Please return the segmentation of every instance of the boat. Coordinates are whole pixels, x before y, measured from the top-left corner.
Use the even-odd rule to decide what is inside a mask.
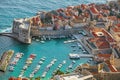
[[[53,71],[52,75],[54,75],[54,73],[58,70],[62,68],[60,67],[64,66],[62,65],[66,63],[66,60],[63,60],[63,62],[59,64],[55,71]]]
[[[16,56],[16,58],[23,58],[21,57],[25,54],[23,53],[17,53]]]
[[[40,65],[44,63],[41,61],[40,60],[38,64],[40,64]]]
[[[38,70],[39,70],[41,66],[39,65],[37,65],[35,69]]]
[[[59,64],[58,68],[61,68],[62,66],[62,64]]]
[[[32,54],[29,56],[33,56],[36,57],[36,54]]]
[[[37,42],[41,40],[37,39],[36,39]]]
[[[42,58],[41,58],[37,65],[34,69],[31,74],[33,74],[37,73],[43,63],[43,62],[45,59],[45,57],[44,57]],[[30,75],[31,77],[33,76],[31,75]]]
[[[19,75],[19,77],[22,77],[24,75]]]
[[[22,53],[17,53],[13,59],[13,60],[10,64],[10,65],[14,65],[15,66],[20,59],[21,59],[24,54]]]
[[[12,66],[16,65],[17,63],[14,61],[13,61],[9,64]]]
[[[45,72],[42,74],[42,78],[44,78],[46,76],[47,72]]]
[[[83,53],[86,53],[85,49],[84,51],[83,49]]]
[[[72,64],[68,66],[68,69],[72,69],[73,65]]]
[[[72,45],[71,47],[76,47],[76,45]]]
[[[32,58],[27,58],[27,61],[32,61],[34,59]]]
[[[31,60],[27,60],[26,63],[27,64],[31,64],[33,62]]]
[[[41,43],[45,43],[45,41],[40,41]]]
[[[88,63],[90,63],[89,59],[87,62]]]
[[[75,40],[68,40],[63,42],[66,44],[67,43],[71,43],[77,41]]]
[[[64,65],[66,62],[66,60],[64,60],[63,63]]]
[[[72,63],[75,64],[77,62],[73,60]]]
[[[10,66],[9,71],[14,71],[14,67],[12,66]]]
[[[34,77],[34,74],[30,74],[29,78],[30,76],[30,78]]]
[[[36,54],[30,54],[30,55],[27,59],[25,63],[26,63],[23,67],[19,76],[20,77],[22,77],[27,68],[31,65],[33,60],[36,56]],[[32,77],[32,76],[31,75],[31,77]]]
[[[25,65],[23,68],[23,70],[25,70],[29,67]]]
[[[41,58],[42,61],[46,61],[45,60],[44,56],[43,58]]]
[[[73,65],[77,62],[73,60],[71,64],[68,66],[68,70],[73,68]]]
[[[50,62],[51,63],[47,65],[44,72],[43,71],[42,78],[44,78],[49,70],[50,70],[51,66],[53,66],[53,65],[57,60],[58,59],[54,59]]]
[[[31,54],[29,58],[30,58],[34,59],[36,56],[36,54]]]
[[[56,60],[58,59],[53,59],[54,62],[58,61]]]
[[[69,56],[70,59],[80,59],[80,55],[78,54],[70,53]]]

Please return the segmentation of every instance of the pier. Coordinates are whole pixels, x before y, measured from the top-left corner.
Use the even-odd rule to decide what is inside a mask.
[[[17,39],[17,35],[11,32],[7,33],[8,32],[3,32],[5,33],[0,33],[0,36],[6,36]]]
[[[91,54],[82,54],[70,53],[69,56],[71,59],[75,59],[86,58],[93,58],[95,57]]]
[[[91,54],[80,54],[80,56],[79,54],[80,58],[91,58],[95,57]]]
[[[86,47],[81,40],[82,40],[82,38],[79,34],[77,35],[73,34],[72,36],[77,39],[78,42],[82,45],[84,49],[86,49],[89,54],[93,54],[89,52],[89,51]]]

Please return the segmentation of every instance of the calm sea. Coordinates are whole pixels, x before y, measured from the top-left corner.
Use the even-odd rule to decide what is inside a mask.
[[[67,62],[62,68],[62,69],[60,70],[65,71],[67,67],[71,64],[72,60],[69,59],[68,54],[74,51],[77,52],[84,53],[78,47],[72,48],[71,45],[78,45],[75,43],[64,44],[63,42],[68,39],[64,39],[58,40],[58,39],[47,41],[46,40],[44,44],[39,42],[33,41],[32,44],[28,45],[20,43],[10,38],[4,36],[0,36],[0,54],[6,50],[11,49],[15,50],[15,52],[22,52],[25,54],[23,58],[18,62],[17,66],[15,66],[15,71],[13,72],[9,72],[8,70],[4,73],[0,72],[0,80],[6,80],[11,76],[15,76],[17,77],[20,73],[20,71],[24,65],[26,60],[29,56],[32,52],[33,53],[37,54],[37,56],[33,62],[33,63],[27,70],[24,75],[28,77],[30,73],[34,69],[41,57],[45,56],[46,57],[46,61],[45,62],[41,67],[37,74],[36,73],[35,77],[40,76],[41,76],[45,68],[54,57],[55,59],[56,57],[57,61],[53,67],[50,70],[46,76],[47,77],[43,80],[48,80],[49,77],[50,79],[51,74],[63,60],[66,60]],[[36,14],[36,12],[45,10],[46,11],[54,10],[60,8],[64,8],[71,5],[78,5],[84,3],[84,4],[91,3],[106,3],[106,0],[0,0],[0,32],[5,32],[10,31],[12,26],[12,22],[14,18],[19,18],[30,17]],[[85,63],[89,60],[87,59],[79,59],[81,60],[77,60],[75,65],[72,67],[75,67],[80,64]]]

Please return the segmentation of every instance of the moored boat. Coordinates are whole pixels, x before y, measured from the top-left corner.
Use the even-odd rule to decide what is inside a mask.
[[[80,55],[78,54],[70,53],[69,56],[70,59],[80,59]]]

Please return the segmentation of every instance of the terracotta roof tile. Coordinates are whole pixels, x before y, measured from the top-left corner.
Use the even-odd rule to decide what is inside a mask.
[[[108,16],[108,19],[113,20],[117,20],[117,17],[115,16]]]
[[[110,42],[115,42],[115,41],[112,37],[105,29],[101,28],[93,28],[95,29],[91,29],[91,32],[94,37],[99,37],[97,34],[97,32],[102,32],[104,35],[107,41],[108,40]]]
[[[99,49],[101,49],[110,48],[110,44],[109,43],[105,38],[101,38],[97,37],[98,38],[90,38],[89,41],[94,44],[95,44],[95,46]]]
[[[87,5],[85,4],[81,4],[81,7],[83,10],[87,8]]]
[[[96,17],[99,18],[103,18],[103,16],[104,15],[100,14]]]
[[[120,24],[116,24],[117,27],[120,28]]]
[[[108,41],[96,41],[96,44],[99,49],[111,48],[110,47],[110,45]]]
[[[111,54],[97,54],[97,55],[100,59],[101,57],[104,58],[110,58]]]
[[[94,14],[99,14],[99,11],[94,7],[90,7],[90,11]]]

